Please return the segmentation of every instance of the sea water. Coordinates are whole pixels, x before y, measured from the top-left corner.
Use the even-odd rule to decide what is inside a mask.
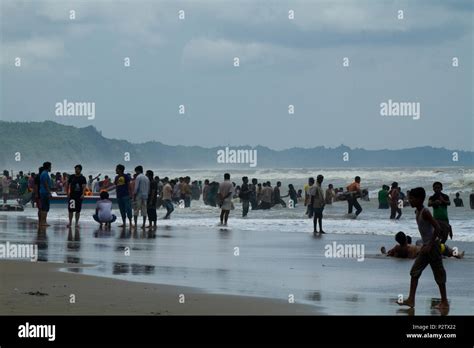
[[[469,198],[473,185],[473,169],[415,169],[316,170],[308,169],[241,171],[230,171],[233,181],[240,185],[242,176],[256,177],[261,181],[282,181],[284,187],[293,182],[296,189],[303,187],[309,176],[325,175],[324,188],[331,182],[336,187],[348,185],[356,174],[362,177],[362,188],[368,188],[371,193],[371,201],[360,201],[363,211],[357,220],[347,218],[347,202],[339,202],[326,206],[324,213],[324,228],[329,234],[315,238],[312,234],[312,220],[307,218],[304,205],[298,204],[294,209],[278,207],[267,210],[250,211],[247,218],[243,218],[239,199],[235,200],[236,209],[230,212],[229,229],[218,228],[219,208],[206,206],[200,201],[192,201],[190,208],[175,208],[171,220],[158,220],[158,230],[154,233],[139,229],[135,232],[123,231],[114,224],[111,231],[100,230],[92,218],[93,209],[83,209],[80,229],[67,230],[67,209],[55,208],[50,211],[49,220],[52,226],[44,232],[38,232],[35,223],[37,210],[27,207],[24,212],[0,213],[0,242],[33,243],[38,245],[40,261],[58,262],[95,265],[89,268],[77,267],[69,271],[129,280],[200,288],[212,293],[239,294],[277,298],[287,301],[291,294],[296,302],[321,306],[323,312],[331,314],[397,314],[398,307],[392,305],[400,293],[407,293],[411,260],[396,260],[380,255],[380,245],[394,246],[394,233],[403,231],[413,237],[414,241],[419,238],[413,208],[405,206],[401,220],[389,220],[389,210],[380,210],[375,196],[380,186],[397,180],[404,191],[416,186],[423,186],[430,195],[432,182],[441,181],[447,194],[461,193],[465,207],[457,208],[452,204],[448,210],[455,237],[447,243],[467,252],[464,260],[446,259],[444,263],[448,273],[448,286],[452,307],[452,314],[467,314],[473,311],[474,286],[472,274],[474,243],[474,210],[469,209]],[[351,259],[325,257],[325,247],[332,244],[363,243],[365,253],[363,262]],[[221,180],[224,170],[199,170],[167,171],[155,170],[155,175],[172,177],[190,175],[192,180]],[[419,288],[419,303],[428,302],[439,293],[428,269]],[[431,314],[428,305],[417,309],[417,314]],[[160,218],[165,212],[162,208],[157,211]]]

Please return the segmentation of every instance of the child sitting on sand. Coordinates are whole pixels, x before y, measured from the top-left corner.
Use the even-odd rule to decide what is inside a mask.
[[[411,237],[406,235],[404,232],[400,231],[395,235],[395,239],[398,244],[387,252],[384,246],[381,249],[382,254],[386,254],[388,256],[400,258],[410,258],[412,259],[416,257],[421,247],[415,245],[411,245]]]
[[[99,194],[101,199],[97,201],[96,212],[93,216],[94,220],[100,224],[100,229],[102,226],[105,222],[106,227],[110,228],[112,222],[116,221],[116,216],[112,212],[112,202],[109,198],[108,192],[104,191]]]
[[[395,240],[399,243],[387,252],[384,246],[381,247],[381,253],[387,256],[399,258],[407,258],[414,259],[418,254],[422,246],[422,240],[417,240],[416,245],[411,245],[412,238],[401,231],[395,235]],[[456,248],[451,248],[445,244],[439,244],[439,248],[442,256],[449,257],[454,257],[460,259],[464,258],[464,251],[459,253]]]

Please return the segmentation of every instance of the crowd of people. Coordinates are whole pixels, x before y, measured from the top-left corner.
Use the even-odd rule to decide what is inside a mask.
[[[20,197],[29,193],[29,200],[38,207],[39,226],[48,226],[47,217],[53,192],[66,195],[69,214],[68,228],[72,226],[73,219],[78,226],[84,196],[99,194],[93,219],[108,229],[117,218],[112,212],[113,204],[108,192],[115,191],[123,228],[127,226],[138,228],[138,216],[142,216],[142,229],[146,228],[147,218],[149,223],[148,228],[157,229],[157,209],[162,206],[167,210],[163,219],[169,219],[176,204],[183,208],[190,207],[192,200],[199,200],[202,194],[203,203],[207,205],[220,207],[220,226],[227,226],[230,211],[235,209],[233,199],[240,199],[242,206],[242,216],[246,217],[250,210],[266,210],[276,206],[294,208],[302,201],[306,207],[306,215],[313,220],[313,230],[315,234],[323,234],[323,213],[325,206],[339,200],[347,200],[348,212],[355,219],[363,210],[357,199],[368,199],[368,190],[361,190],[361,179],[358,175],[346,188],[335,189],[330,183],[325,191],[323,187],[324,176],[310,177],[303,190],[296,191],[293,185],[289,183],[287,194],[281,195],[281,181],[277,182],[274,187],[270,181],[260,182],[255,178],[242,177],[241,186],[231,181],[230,173],[225,173],[222,182],[205,180],[203,186],[201,181],[192,181],[189,176],[172,179],[166,177],[161,179],[151,170],[144,171],[142,166],[135,167],[133,175],[125,172],[125,166],[121,164],[116,165],[116,176],[112,181],[107,175],[100,181],[100,174],[95,177],[89,175],[88,180],[82,175],[82,165],[75,165],[73,174],[61,173],[51,174],[52,166],[51,162],[45,162],[38,172],[25,175],[21,171],[13,181],[10,177],[8,171],[4,171],[1,183],[4,203],[9,197],[11,188],[16,189]],[[448,216],[448,207],[451,203],[449,196],[443,193],[443,186],[441,182],[433,183],[433,194],[428,199],[428,207],[424,206],[426,191],[421,187],[412,189],[405,195],[397,182],[392,182],[391,187],[384,184],[378,194],[379,209],[390,209],[390,219],[400,219],[403,206],[409,205],[415,208],[416,220],[421,238],[415,245],[411,245],[411,237],[400,231],[394,236],[398,244],[387,252],[383,246],[381,252],[389,256],[405,258],[416,258],[411,270],[410,294],[407,299],[398,304],[414,307],[418,280],[426,266],[430,264],[441,295],[441,301],[438,308],[449,308],[446,291],[446,274],[442,261],[442,255],[462,258],[464,254],[446,245],[447,239],[454,237]],[[463,207],[463,202],[458,192],[454,201],[456,207]],[[474,209],[474,192],[470,197],[470,207]],[[288,203],[282,199],[288,197]]]
[[[274,187],[270,181],[259,182],[257,178],[242,177],[242,183],[238,185],[230,179],[230,174],[226,173],[222,182],[206,180],[202,181],[193,180],[188,176],[171,179],[155,176],[152,170],[144,171],[142,166],[137,166],[133,174],[125,172],[125,167],[120,164],[116,166],[116,176],[112,179],[106,175],[101,180],[101,173],[95,176],[89,175],[87,179],[82,173],[82,165],[76,165],[74,174],[56,172],[52,173],[51,162],[45,162],[38,172],[25,175],[21,170],[13,180],[5,170],[1,181],[3,199],[5,203],[11,194],[11,189],[17,192],[17,196],[23,205],[29,202],[39,210],[39,221],[41,225],[47,225],[46,220],[51,192],[68,196],[69,228],[74,220],[78,225],[84,196],[100,196],[93,219],[108,227],[116,219],[115,215],[108,211],[112,206],[109,193],[114,191],[122,220],[122,227],[138,227],[138,217],[142,216],[141,228],[145,228],[147,218],[149,223],[148,228],[156,228],[158,208],[162,207],[167,211],[162,219],[169,219],[177,204],[182,208],[190,207],[192,201],[202,200],[205,205],[221,208],[220,225],[227,225],[230,211],[234,209],[233,199],[239,199],[242,204],[242,217],[247,217],[250,210],[268,210],[275,206],[294,208],[299,204],[304,204],[307,217],[313,220],[313,233],[325,233],[322,224],[324,207],[336,201],[347,201],[348,215],[355,219],[363,210],[357,199],[368,199],[368,191],[361,189],[361,179],[358,175],[346,188],[335,188],[331,183],[323,190],[323,175],[318,175],[316,180],[311,176],[302,189],[296,190],[293,184],[289,184],[286,195],[282,195],[282,184],[279,180]],[[402,207],[409,205],[409,191],[405,194],[397,182],[393,182],[390,187],[384,184],[378,194],[379,209],[390,209],[390,219],[399,219],[402,214]],[[442,183],[434,183],[435,195],[429,199],[441,202],[428,205],[433,206],[435,217],[442,221],[447,221],[447,212],[446,207],[450,204],[449,197],[441,192]],[[464,206],[458,192],[454,201],[456,207]],[[471,194],[471,207],[474,208],[474,194]]]

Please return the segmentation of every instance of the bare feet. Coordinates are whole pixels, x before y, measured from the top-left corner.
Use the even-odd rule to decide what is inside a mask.
[[[407,306],[411,308],[414,308],[415,306],[415,304],[413,300],[408,299],[406,300],[401,302],[397,301],[397,305],[398,304],[401,306]]]
[[[437,305],[432,308],[434,308],[440,310],[450,309],[449,308],[449,303],[447,301],[443,301],[441,302]]]

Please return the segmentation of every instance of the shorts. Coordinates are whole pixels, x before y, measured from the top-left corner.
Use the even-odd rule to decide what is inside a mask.
[[[438,244],[434,244],[430,252],[420,252],[415,260],[410,272],[410,275],[415,278],[419,278],[426,267],[429,264],[431,267],[436,283],[441,284],[446,283],[446,272],[443,265],[442,261],[442,257],[439,248]]]
[[[134,216],[138,216],[140,211],[141,211],[141,216],[146,217],[147,215],[147,198],[143,198],[137,197],[133,202],[132,204],[134,212]]]
[[[82,206],[82,202],[83,200],[79,197],[71,197],[68,201],[68,211],[71,212],[77,212],[77,213],[81,212]]]
[[[116,215],[112,214],[111,217],[112,218],[108,221],[104,221],[100,220],[97,214],[93,214],[93,219],[97,222],[101,224],[104,223],[111,223],[115,222],[117,218]]]
[[[45,212],[49,212],[50,208],[50,197],[48,193],[44,194],[40,194],[40,201],[41,205],[40,210]]]

